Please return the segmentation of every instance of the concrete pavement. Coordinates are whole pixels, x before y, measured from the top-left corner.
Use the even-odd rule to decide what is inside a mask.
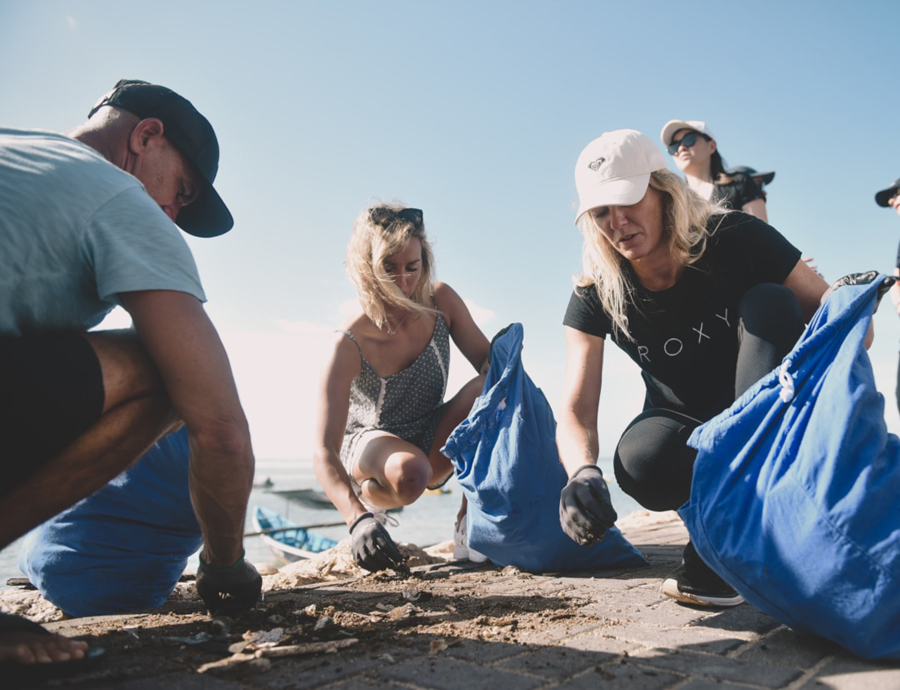
[[[367,586],[364,578],[309,587],[267,596],[267,605],[286,612],[288,598],[317,604],[320,611],[347,610],[342,625],[345,636],[358,636],[359,642],[336,652],[259,661],[219,672],[196,673],[197,666],[211,658],[186,645],[173,649],[171,660],[148,655],[150,646],[116,651],[97,674],[61,682],[64,688],[176,689],[277,690],[292,688],[321,688],[325,690],[401,689],[480,690],[620,689],[625,690],[729,690],[770,689],[895,690],[900,688],[900,663],[867,663],[823,640],[799,635],[745,604],[728,610],[707,610],[680,605],[658,594],[660,580],[679,563],[686,534],[680,523],[672,520],[622,529],[650,560],[651,568],[572,576],[548,575],[537,576],[462,563],[425,566],[416,569],[418,591],[429,594],[415,603],[409,627],[404,629],[399,605],[387,617],[400,613],[390,635],[368,633],[372,627],[362,614],[379,606],[386,596],[382,588]],[[71,634],[87,631],[84,619],[51,624],[46,627]],[[122,631],[140,625],[141,617],[122,616]],[[152,632],[145,629],[140,632],[145,640]]]

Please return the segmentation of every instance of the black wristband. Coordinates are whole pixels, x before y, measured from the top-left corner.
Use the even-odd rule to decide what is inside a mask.
[[[205,562],[202,556],[198,556],[200,563],[206,568],[213,571],[222,573],[231,571],[244,561],[246,552],[242,549],[242,554],[236,562],[230,566],[224,568],[212,566]]]
[[[374,514],[370,512],[366,512],[361,515],[353,522],[349,528],[349,531],[352,535],[353,529],[357,526],[359,522],[367,518],[374,518]]]
[[[577,469],[575,473],[571,477],[570,479],[573,479],[579,474],[583,471],[591,468],[595,469],[599,472],[601,477],[603,476],[602,470],[598,466],[594,464],[585,464]]]

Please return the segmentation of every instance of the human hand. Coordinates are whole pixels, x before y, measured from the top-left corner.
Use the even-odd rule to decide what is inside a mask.
[[[814,263],[815,259],[812,257],[805,257],[801,259],[806,263],[808,267],[821,277],[825,278],[818,269],[817,264]]]
[[[259,600],[263,580],[254,566],[246,560],[242,555],[241,559],[230,568],[217,568],[206,564],[201,556],[196,578],[196,585],[198,593],[212,616],[223,615],[234,616],[250,608]]]
[[[848,274],[839,279],[832,284],[821,297],[820,303],[824,304],[834,291],[840,287],[854,285],[863,285],[872,283],[879,275],[878,271],[871,270],[864,272]],[[882,280],[878,288],[878,293],[876,303],[876,310],[879,302],[890,290],[896,282],[897,278],[890,276],[885,276]]]
[[[350,527],[352,553],[356,563],[365,569],[373,572],[384,569],[394,569],[403,568],[405,562],[402,555],[383,525],[376,520],[372,513],[364,513]]]
[[[615,524],[617,515],[612,505],[607,484],[599,467],[587,463],[575,472],[561,492],[559,510],[560,522],[564,532],[574,541],[584,547],[602,541],[607,530]]]

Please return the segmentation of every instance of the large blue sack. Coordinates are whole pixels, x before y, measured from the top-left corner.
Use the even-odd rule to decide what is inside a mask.
[[[617,528],[610,529],[601,543],[588,547],[579,546],[562,531],[559,518],[559,497],[568,477],[559,460],[555,439],[556,423],[547,400],[525,371],[521,361],[523,327],[516,322],[496,337],[491,348],[491,364],[482,393],[475,402],[469,416],[451,434],[442,450],[454,463],[458,480],[468,500],[467,526],[469,546],[501,566],[513,565],[531,572],[555,572],[646,565],[647,561],[622,535]]]
[[[782,365],[751,388],[726,411],[695,430],[688,443],[698,449],[690,500],[680,510],[699,555],[751,604],[798,631],[825,636],[864,658],[900,658],[900,439],[886,431],[883,396],[876,391],[871,364],[863,344],[876,302],[879,279],[869,285],[840,287],[831,294]]]
[[[97,492],[31,531],[24,539],[19,555],[19,567],[45,598],[70,615],[77,617],[135,611],[162,605],[173,590],[189,559],[202,545],[202,536],[191,504],[188,481],[189,450],[186,427],[178,432],[167,435],[130,468]]]

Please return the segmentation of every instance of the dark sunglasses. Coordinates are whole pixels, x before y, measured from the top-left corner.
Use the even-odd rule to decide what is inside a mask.
[[[692,131],[683,136],[681,140],[673,140],[672,143],[668,145],[667,149],[670,154],[675,156],[680,146],[684,145],[687,149],[696,143],[698,136],[703,136],[698,132]]]
[[[421,227],[423,222],[423,213],[421,209],[411,208],[407,208],[397,211],[383,207],[377,207],[370,210],[370,219],[376,224],[387,229],[396,222],[401,220],[409,222],[417,227]]]

